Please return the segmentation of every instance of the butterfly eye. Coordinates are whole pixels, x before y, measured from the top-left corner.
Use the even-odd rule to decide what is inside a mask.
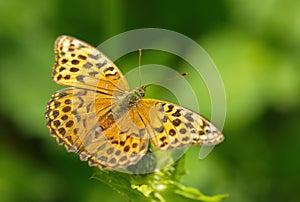
[[[145,92],[144,91],[140,91],[140,96],[143,97],[145,96]]]
[[[143,87],[141,87],[137,89],[137,93],[138,97],[144,97],[145,95],[145,88]]]

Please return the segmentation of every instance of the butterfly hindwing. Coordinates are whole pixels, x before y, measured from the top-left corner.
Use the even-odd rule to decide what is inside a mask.
[[[55,92],[48,104],[46,113],[47,125],[50,130],[52,136],[56,137],[58,143],[65,145],[67,151],[78,153],[82,160],[89,160],[90,166],[98,166],[102,169],[107,169],[111,170],[128,166],[134,164],[146,153],[148,145],[147,131],[142,129],[143,124],[133,111],[129,111],[121,117],[114,119],[112,109],[111,99],[105,99],[102,94],[95,93],[89,90],[74,88],[72,87]],[[128,124],[128,120],[135,120],[133,124]],[[108,122],[110,125],[103,125]],[[100,104],[101,108],[96,106]]]
[[[99,150],[90,161],[92,160],[94,165],[100,164],[105,165],[101,168],[113,170],[119,168],[124,168],[137,163],[146,153],[148,149],[148,134],[140,118],[137,113],[132,110],[129,110],[122,115],[122,116],[114,118],[113,112],[108,113],[106,118],[102,121],[106,122],[110,122],[109,127],[103,129],[103,133],[106,137],[107,141],[103,150]],[[95,142],[96,146],[98,144]]]
[[[93,113],[89,112],[92,107],[93,103],[94,94],[89,91],[80,89],[72,88],[67,88],[56,92],[53,94],[51,99],[48,103],[47,108],[45,115],[47,120],[47,125],[50,130],[52,136],[56,137],[58,144],[64,144],[68,151],[71,151],[79,153],[84,150],[84,141],[88,128],[85,127],[87,120],[93,119]]]

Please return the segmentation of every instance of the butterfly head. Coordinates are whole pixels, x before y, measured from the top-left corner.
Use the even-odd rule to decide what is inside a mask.
[[[140,86],[142,87],[138,87],[135,91],[135,95],[139,98],[144,97],[145,96],[145,92],[146,88],[145,86]]]
[[[136,100],[138,100],[140,98],[144,97],[145,95],[146,88],[154,84],[146,84],[148,85],[141,86],[136,88],[132,91],[133,93],[132,97]]]

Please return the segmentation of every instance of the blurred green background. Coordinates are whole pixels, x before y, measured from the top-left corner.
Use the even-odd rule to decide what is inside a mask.
[[[50,137],[45,121],[44,114],[46,104],[53,92],[64,87],[55,84],[51,79],[51,70],[54,62],[53,43],[57,36],[67,34],[96,45],[115,35],[132,29],[154,27],[174,30],[185,35],[198,42],[210,55],[217,65],[225,85],[227,100],[227,115],[224,131],[226,141],[216,147],[212,153],[204,160],[198,160],[199,147],[194,147],[188,152],[186,165],[188,173],[183,179],[184,184],[195,187],[209,195],[227,193],[231,195],[226,201],[250,202],[255,201],[299,201],[300,161],[300,78],[300,1],[294,0],[283,1],[279,0],[253,1],[234,0],[214,1],[205,0],[197,1],[142,1],[134,0],[112,1],[100,1],[88,0],[84,1],[32,0],[0,0],[0,124],[0,201],[83,201],[87,202],[106,201],[127,201],[113,190],[90,177],[95,170],[79,160],[78,156],[66,152],[64,148],[56,144],[55,139]],[[178,63],[173,57],[147,57],[146,50],[143,56],[143,64],[160,62],[184,70],[186,64],[182,61]],[[121,67],[137,63],[137,53],[132,57],[128,57],[116,62],[122,71],[129,71]],[[204,102],[200,104],[204,115],[210,116],[209,100],[203,97]],[[169,99],[156,95],[162,99]]]

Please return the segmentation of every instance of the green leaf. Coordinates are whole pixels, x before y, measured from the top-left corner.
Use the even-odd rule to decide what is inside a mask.
[[[207,196],[202,193],[198,190],[194,188],[186,186],[180,183],[180,179],[186,172],[184,165],[184,158],[182,158],[172,165],[168,167],[154,172],[149,174],[135,174],[107,171],[99,171],[94,174],[93,178],[98,180],[106,184],[119,193],[127,197],[131,201],[153,201],[162,202],[175,201],[179,202],[181,201],[188,202],[186,201],[218,202],[229,196],[225,194],[211,196]]]
[[[120,194],[127,197],[128,199],[143,200],[145,201],[145,195],[141,192],[137,190],[132,188],[132,179],[134,176],[130,174],[122,173],[118,172],[106,171],[99,170],[91,177],[94,179],[98,180],[103,183],[107,185]]]

